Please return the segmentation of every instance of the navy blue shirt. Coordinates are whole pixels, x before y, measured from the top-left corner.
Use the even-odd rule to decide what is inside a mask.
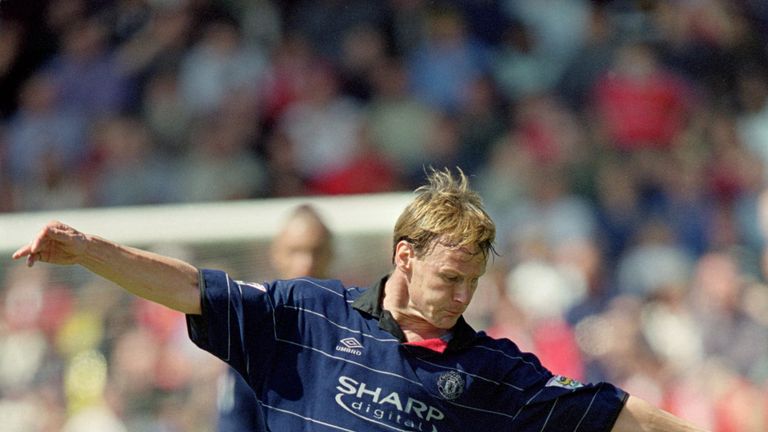
[[[310,279],[280,280],[263,284],[234,281],[221,271],[205,270],[201,272],[202,315],[187,315],[190,338],[199,346],[227,362],[244,376],[255,393],[267,428],[274,431],[463,431],[480,428],[492,428],[499,431],[610,431],[627,397],[625,392],[608,383],[584,384],[548,372],[534,355],[522,352],[509,339],[494,339],[473,330],[461,317],[447,338],[422,346],[406,343],[403,333],[388,311],[381,309],[384,279],[367,290],[355,287],[347,288],[340,281]]]

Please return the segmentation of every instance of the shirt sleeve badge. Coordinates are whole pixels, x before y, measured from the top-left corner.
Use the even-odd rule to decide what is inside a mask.
[[[584,384],[574,379],[560,375],[556,375],[550,378],[545,387],[559,387],[571,390],[575,390],[584,386]]]

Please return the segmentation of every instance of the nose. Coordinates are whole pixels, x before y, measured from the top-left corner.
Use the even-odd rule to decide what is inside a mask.
[[[464,305],[468,305],[470,300],[472,296],[472,292],[471,287],[469,283],[464,283],[457,286],[453,293],[453,300]]]

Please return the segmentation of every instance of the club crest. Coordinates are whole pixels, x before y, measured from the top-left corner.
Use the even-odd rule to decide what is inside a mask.
[[[451,371],[441,374],[437,383],[438,389],[442,397],[447,400],[455,400],[463,393],[465,384],[461,375],[455,371]]]

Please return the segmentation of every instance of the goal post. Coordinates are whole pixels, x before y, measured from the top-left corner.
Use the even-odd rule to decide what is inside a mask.
[[[330,274],[346,283],[366,286],[380,276],[391,270],[391,237],[396,219],[413,196],[410,192],[339,196],[315,196],[218,202],[119,207],[4,214],[0,214],[0,253],[4,258],[0,260],[0,279],[12,266],[20,264],[10,260],[11,253],[31,240],[48,221],[58,220],[83,231],[123,244],[156,251],[162,254],[186,260],[196,266],[223,269],[240,279],[267,280],[277,277],[270,264],[269,249],[270,242],[292,211],[299,205],[308,204],[315,208],[333,233],[334,254]],[[79,272],[77,268],[65,267],[55,268],[56,276],[66,282]]]
[[[290,211],[300,204],[311,204],[317,209],[335,235],[342,236],[361,234],[386,234],[391,232],[397,217],[411,197],[411,193],[391,193],[362,195],[283,198],[219,202],[83,209],[21,213],[0,214],[0,252],[13,251],[27,242],[50,220],[59,220],[85,232],[96,234],[114,241],[135,246],[162,243],[200,244],[221,242],[263,240],[275,234]]]

